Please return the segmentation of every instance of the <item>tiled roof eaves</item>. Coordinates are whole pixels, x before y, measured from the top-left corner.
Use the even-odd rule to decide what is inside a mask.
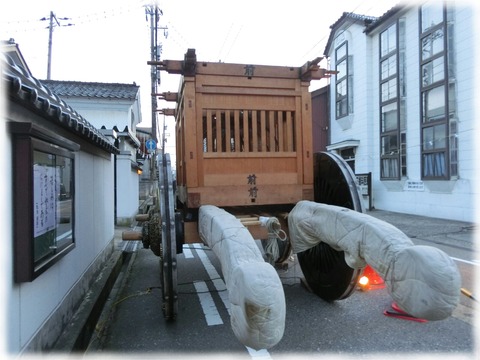
[[[398,4],[386,12],[375,21],[368,25],[366,27],[364,31],[367,35],[382,24],[389,20],[389,19],[402,10],[407,9],[408,9],[408,5],[402,4]]]
[[[365,23],[366,22],[372,22],[376,21],[379,17],[363,15],[350,12],[344,12],[340,18],[333,24],[330,27],[330,29],[334,29],[338,27],[343,22],[348,19],[357,22]]]
[[[44,85],[50,88],[57,94],[64,97],[83,97],[94,98],[111,99],[134,100],[138,97],[139,86],[132,84],[110,83],[87,82],[56,80],[40,80]]]
[[[128,129],[125,130],[127,131],[119,132],[118,131],[118,136],[121,137],[125,137],[128,142],[133,146],[136,148],[139,148],[141,144],[137,137]]]
[[[50,90],[44,86],[35,78],[28,75],[23,68],[18,67],[9,56],[2,56],[3,68],[2,77],[6,84],[6,93],[12,100],[29,109],[41,116],[77,135],[87,141],[108,152],[115,154],[119,154],[119,149],[112,144],[103,134]]]
[[[336,30],[340,28],[347,20],[354,23],[368,24],[376,21],[378,18],[373,16],[369,16],[357,14],[350,12],[344,12],[340,18],[336,22],[330,26],[331,31],[324,51],[324,55],[327,56],[330,47],[334,39]]]

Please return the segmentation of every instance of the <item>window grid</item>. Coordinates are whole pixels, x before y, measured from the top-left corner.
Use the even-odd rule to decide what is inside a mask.
[[[336,76],[336,117],[337,119],[348,115],[349,111],[348,93],[349,91],[349,82],[348,77],[349,73],[348,46],[347,42],[343,42],[335,51],[336,57],[336,66],[335,68],[338,72]]]
[[[400,34],[400,23],[396,22],[383,31],[380,35],[379,84],[380,92],[379,96],[380,106],[380,154],[381,180],[397,180],[407,175],[406,162],[406,138],[404,128],[405,122],[401,120],[403,115],[400,100],[399,92],[401,88],[400,81],[404,81],[399,76],[402,72],[399,54],[400,50],[400,44],[404,44],[403,39]],[[402,87],[402,97],[405,91]]]
[[[449,45],[447,35],[451,38],[453,22],[446,21],[447,12],[444,6],[439,6],[430,0],[420,8],[420,66],[421,113],[422,179],[447,180],[458,174],[457,149],[456,133],[457,129],[455,115],[455,97],[454,93],[455,83],[450,78],[454,73],[448,63],[449,55]]]

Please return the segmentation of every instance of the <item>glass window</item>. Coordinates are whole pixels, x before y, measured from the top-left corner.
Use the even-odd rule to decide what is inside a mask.
[[[381,80],[384,80],[396,74],[397,70],[397,65],[396,56],[390,56],[385,60],[381,62]]]
[[[397,134],[393,135],[382,136],[382,155],[397,155],[398,153],[398,145]]]
[[[443,7],[438,5],[438,1],[433,0],[428,2],[422,6],[421,10],[422,28],[422,33],[435,26],[443,22]]]
[[[398,116],[397,103],[395,102],[387,105],[383,106],[382,107],[382,114],[381,112],[382,120],[382,132],[386,132],[390,131],[395,130],[398,128]]]
[[[403,176],[407,176],[407,163],[406,159],[407,155],[406,142],[406,133],[402,131],[401,136],[401,175]]]
[[[450,124],[450,137],[449,141],[450,149],[450,173],[453,177],[454,176],[458,175],[458,139],[456,135],[458,130],[457,127],[457,122],[455,121],[451,121]]]
[[[337,75],[337,79],[339,79],[343,78],[347,76],[347,60],[345,57],[345,59],[338,63],[336,69],[339,73]]]
[[[432,126],[423,128],[423,150],[432,150],[445,149],[447,144],[446,139],[447,141],[446,132],[446,124],[439,124],[441,125]]]
[[[381,177],[384,178],[397,179],[399,175],[398,174],[399,161],[398,158],[382,158],[381,163],[382,167],[381,168]]]
[[[13,173],[13,198],[15,205],[13,211],[14,235],[14,258],[13,262],[15,283],[32,281],[75,248],[74,231],[74,194],[75,184],[74,175],[75,151],[81,149],[79,145],[35,124],[26,122],[10,122],[9,127],[12,134]]]
[[[34,202],[33,206],[34,214],[34,263],[38,265],[54,255],[73,242],[72,195],[71,183],[72,181],[72,159],[58,155],[38,151],[34,151],[33,179],[34,191]]]
[[[347,44],[345,41],[345,43],[340,46],[340,47],[336,49],[336,61],[338,61],[345,57],[347,54]]]
[[[336,64],[335,69],[339,72],[336,76],[336,83],[335,87],[336,93],[336,118],[347,116],[349,112],[349,99],[351,99],[353,93],[351,88],[352,84],[351,80],[351,70],[349,61],[348,52],[347,42],[346,41],[336,49]]]
[[[423,92],[423,102],[422,100],[423,108],[423,122],[428,122],[440,120],[445,119],[445,86],[443,85]]]
[[[443,2],[429,1],[422,6],[420,11],[421,21],[420,43],[421,47],[421,78],[422,130],[422,176],[431,179],[438,178],[447,179],[458,174],[457,157],[456,127],[455,110],[456,106],[455,93],[454,67],[452,45],[454,21],[447,22],[444,15],[445,11]],[[448,44],[445,37],[448,32]]]
[[[344,116],[348,114],[347,101],[347,99],[345,98],[336,102],[336,114],[337,118]]]
[[[393,99],[397,97],[397,80],[398,79],[394,78],[390,80],[381,84],[381,101],[384,102]]]
[[[388,29],[381,33],[380,37],[381,43],[381,57],[385,56],[396,49],[396,25],[391,25]]]
[[[429,62],[422,66],[422,82],[423,86],[428,86],[438,81],[444,80],[445,73],[444,70],[444,60],[443,56],[433,60]]]
[[[444,151],[437,153],[433,153],[423,154],[423,177],[446,177],[446,160]]]
[[[422,60],[426,60],[437,54],[441,53],[444,49],[444,36],[443,29],[439,29],[427,36],[422,39]]]
[[[380,50],[381,58],[379,63],[380,69],[380,78],[379,82],[380,92],[380,125],[381,159],[380,163],[382,179],[397,180],[402,175],[406,175],[406,166],[401,168],[401,163],[406,157],[401,158],[399,141],[400,137],[399,120],[400,122],[399,105],[400,101],[398,93],[398,86],[402,86],[404,78],[399,76],[403,71],[403,63],[399,63],[399,56],[404,53],[405,41],[399,41],[405,37],[399,31],[404,32],[405,26],[398,26],[395,22],[380,34]]]
[[[347,81],[346,79],[337,83],[336,90],[337,88],[337,97],[342,97],[347,95]]]
[[[456,103],[455,86],[455,82],[450,82],[448,88],[448,108],[450,119],[454,120],[454,119],[456,115]]]

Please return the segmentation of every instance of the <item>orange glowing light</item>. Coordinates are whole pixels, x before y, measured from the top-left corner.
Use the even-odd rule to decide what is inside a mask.
[[[369,280],[367,276],[362,276],[359,280],[358,282],[360,286],[367,286],[369,282]]]

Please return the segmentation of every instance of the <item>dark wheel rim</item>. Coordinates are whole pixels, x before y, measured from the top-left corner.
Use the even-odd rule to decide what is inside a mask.
[[[177,313],[178,301],[177,286],[177,263],[176,258],[177,250],[176,241],[175,208],[172,173],[171,170],[171,163],[169,154],[162,154],[159,158],[158,162],[159,174],[159,197],[161,219],[162,239],[162,246],[160,262],[161,269],[160,274],[162,283],[163,309],[164,315],[167,320],[175,320]]]
[[[355,290],[358,279],[362,272],[362,269],[353,269],[346,264],[343,251],[336,251],[323,241],[316,246],[297,255],[305,280],[314,293],[326,301],[331,301],[345,299]],[[356,211],[363,212],[362,202],[356,184],[355,176],[346,162],[336,154],[323,152],[315,154],[314,163],[314,198],[315,202],[344,207]]]

